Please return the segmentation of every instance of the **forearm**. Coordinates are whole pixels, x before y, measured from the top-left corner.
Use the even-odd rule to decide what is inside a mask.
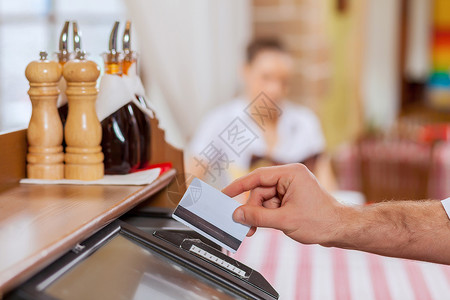
[[[388,202],[356,208],[350,207],[342,207],[339,215],[340,223],[331,234],[326,246],[332,246],[365,251],[388,256],[399,257],[450,264],[450,222],[448,217],[439,201],[424,201],[418,202],[406,201],[404,202]]]

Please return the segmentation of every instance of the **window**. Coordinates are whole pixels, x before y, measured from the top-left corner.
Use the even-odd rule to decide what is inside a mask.
[[[75,1],[65,0],[0,0],[0,132],[27,127],[31,114],[31,103],[27,94],[29,85],[24,73],[28,63],[39,58],[39,52],[43,50],[48,51],[50,59],[56,59],[54,53],[58,51],[58,44],[60,32],[66,20],[76,20],[82,35],[82,46],[91,59],[102,65],[101,53],[107,50],[109,37],[114,21],[125,22],[127,13],[123,0],[79,0]],[[71,40],[69,45],[72,50]]]

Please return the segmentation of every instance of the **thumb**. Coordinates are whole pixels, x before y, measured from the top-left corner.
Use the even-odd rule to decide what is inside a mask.
[[[250,205],[243,205],[234,210],[233,217],[234,221],[242,224],[247,225],[258,227],[266,227],[278,229],[283,219],[281,215],[281,208],[277,208],[271,209],[260,206]]]

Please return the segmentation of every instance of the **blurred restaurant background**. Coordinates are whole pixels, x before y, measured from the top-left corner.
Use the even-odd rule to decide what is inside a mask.
[[[66,20],[77,20],[82,34],[83,47],[91,58],[102,66],[101,54],[107,50],[109,35],[114,21],[132,20],[133,48],[139,52],[139,71],[149,99],[157,114],[168,141],[179,148],[185,149],[205,113],[236,96],[242,90],[240,72],[245,59],[245,48],[252,39],[259,37],[278,37],[294,57],[295,73],[289,99],[312,109],[320,119],[326,140],[326,158],[323,164],[323,178],[330,189],[360,192],[369,203],[393,199],[442,199],[450,195],[450,3],[446,0],[254,0],[192,1],[122,0],[57,0],[0,0],[0,132],[27,127],[31,112],[31,104],[27,94],[28,83],[24,75],[25,66],[37,57],[41,49],[53,54],[57,51],[60,30]]]

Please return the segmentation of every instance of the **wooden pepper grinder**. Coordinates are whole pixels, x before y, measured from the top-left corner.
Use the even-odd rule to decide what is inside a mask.
[[[67,83],[66,95],[68,99],[69,109],[65,129],[66,152],[65,157],[65,178],[69,179],[86,180],[95,180],[103,178],[104,174],[103,155],[100,144],[102,136],[101,126],[95,110],[95,102],[97,97],[98,91],[96,87],[96,82],[100,73],[99,68],[95,62],[85,59],[85,53],[81,51],[77,55],[77,59],[67,62],[64,67],[63,75]]]
[[[64,157],[62,145],[63,133],[63,129],[61,121],[58,114],[57,105],[57,101],[59,93],[58,84],[61,77],[62,69],[60,65],[56,62],[47,60],[47,52],[40,52],[40,60],[31,62],[26,68],[25,73],[30,85],[29,94],[32,105],[32,113],[27,132],[28,148],[27,163],[27,174],[28,178],[43,179],[50,179],[55,180],[64,178],[64,166],[63,161]]]

